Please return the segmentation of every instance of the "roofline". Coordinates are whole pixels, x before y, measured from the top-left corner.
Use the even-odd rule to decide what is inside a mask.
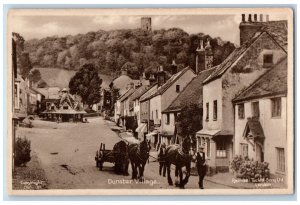
[[[262,98],[269,98],[283,96],[287,96],[287,92],[275,92],[267,94],[264,95],[252,96],[240,99],[234,100],[236,99],[232,100],[233,104],[238,104],[240,103],[249,101]]]
[[[183,72],[175,78],[170,84],[170,85],[167,86],[162,93],[158,94],[159,93],[155,93],[155,94],[151,96],[151,98],[155,97],[159,95],[161,95],[169,88],[174,84],[177,79],[178,81],[178,77],[179,78],[189,70],[191,70],[194,75],[196,73],[188,66],[181,71],[179,72]],[[174,75],[176,75],[175,73]]]
[[[168,110],[168,108],[165,110],[161,112],[164,113],[170,113],[181,112],[182,108],[177,108]]]
[[[157,82],[153,84],[144,94],[140,96],[140,98],[145,94],[151,89],[158,84],[157,83]],[[149,98],[150,97],[152,96],[150,96],[142,100],[139,101],[142,102],[147,101]]]
[[[153,87],[149,87],[145,89],[143,93],[142,91],[142,94],[138,95],[134,98],[132,99],[133,101],[139,98],[144,94],[150,89]],[[142,88],[143,84],[142,86],[139,88]],[[139,89],[138,87],[137,91]],[[147,86],[146,84],[145,86]]]
[[[262,33],[257,37],[256,38],[242,54],[230,65],[230,67],[225,70],[220,74],[219,75],[212,78],[208,80],[204,80],[203,83],[203,84],[207,84],[212,81],[221,77],[222,77],[223,74],[230,68],[231,68],[234,63],[243,55],[244,55],[245,52],[247,52],[251,45],[252,45],[265,33],[270,37],[273,42],[277,45],[287,54],[287,51],[273,38],[271,34],[270,34],[266,31],[265,30],[260,32]],[[218,67],[220,65],[219,63]]]
[[[274,66],[273,64],[273,67],[257,78],[251,85],[246,88],[236,97],[231,101],[233,102],[238,101],[243,99],[247,99],[245,98],[238,99],[238,98],[242,93],[246,92],[251,89],[253,88],[253,86],[267,74],[277,67],[275,66],[277,66],[285,60],[287,60],[287,57],[286,56],[284,57],[278,61]]]

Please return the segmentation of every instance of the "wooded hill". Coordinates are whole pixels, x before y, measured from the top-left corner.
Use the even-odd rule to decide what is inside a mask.
[[[28,53],[33,67],[41,67],[58,68],[70,70],[77,70],[84,64],[88,62],[93,64],[101,74],[108,74],[112,76],[117,76],[122,68],[128,68],[128,73],[132,78],[137,79],[145,71],[147,75],[151,72],[155,72],[159,65],[163,65],[166,70],[168,70],[173,59],[174,59],[180,68],[190,65],[192,69],[195,68],[195,52],[199,44],[199,39],[203,39],[205,43],[209,38],[213,51],[214,58],[213,65],[218,65],[236,48],[232,42],[225,42],[220,38],[212,38],[208,35],[202,33],[190,35],[181,29],[177,28],[172,28],[167,30],[164,29],[152,31],[144,31],[140,29],[120,30],[89,32],[85,34],[79,34],[74,36],[70,35],[63,37],[48,37],[41,39],[33,39],[25,42],[25,49]]]

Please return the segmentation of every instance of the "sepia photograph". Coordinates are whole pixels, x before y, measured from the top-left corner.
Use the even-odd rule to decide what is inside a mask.
[[[8,96],[8,144],[7,187],[11,195],[205,195],[292,194],[294,190],[294,35],[293,9],[288,8],[221,8],[153,9],[11,9],[7,16]]]

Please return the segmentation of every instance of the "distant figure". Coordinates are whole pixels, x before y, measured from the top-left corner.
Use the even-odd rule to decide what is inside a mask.
[[[196,164],[198,172],[199,178],[199,187],[200,189],[204,189],[203,185],[203,181],[206,174],[206,159],[204,151],[204,147],[202,146],[199,147],[199,152],[197,153],[196,160]]]
[[[159,175],[161,175],[162,174],[162,170],[163,170],[163,177],[165,177],[166,171],[165,161],[166,147],[165,143],[163,143],[160,148],[158,156],[159,166]]]
[[[85,119],[85,123],[88,123],[88,121],[86,117]]]

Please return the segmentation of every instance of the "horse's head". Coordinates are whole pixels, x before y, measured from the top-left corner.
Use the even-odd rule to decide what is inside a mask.
[[[140,149],[142,154],[149,154],[151,149],[150,141],[146,139],[144,140],[140,143]]]
[[[189,155],[189,157],[194,158],[196,153],[196,139],[190,136],[189,136],[185,138],[182,143],[182,148],[183,152]]]

